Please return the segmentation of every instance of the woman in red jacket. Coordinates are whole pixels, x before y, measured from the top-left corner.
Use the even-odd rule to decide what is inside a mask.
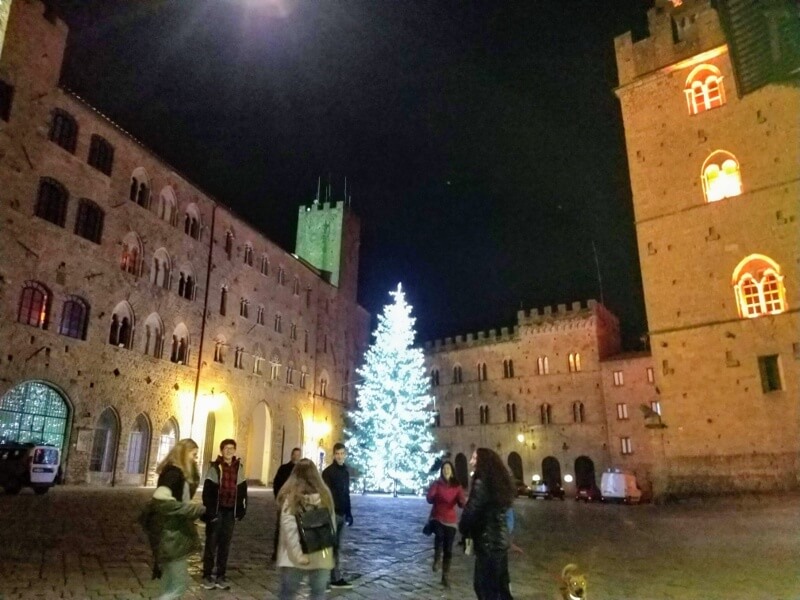
[[[453,464],[448,461],[444,461],[441,467],[440,478],[431,485],[427,493],[427,502],[433,505],[430,516],[430,524],[435,537],[434,542],[434,554],[433,571],[438,571],[441,564],[442,574],[442,583],[445,587],[449,587],[449,575],[452,553],[453,542],[457,531],[458,523],[455,506],[463,507],[465,503],[465,497],[463,489],[455,476]]]

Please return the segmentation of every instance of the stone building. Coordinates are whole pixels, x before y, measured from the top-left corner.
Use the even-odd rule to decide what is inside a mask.
[[[797,7],[788,2],[659,0],[648,14],[650,36],[634,42],[630,32],[615,39],[619,86],[616,90],[623,117],[653,363],[664,425],[656,488],[665,493],[684,494],[797,487],[800,470],[800,233],[798,226],[800,145],[800,90],[797,77],[800,61]]]
[[[468,459],[474,449],[481,446],[495,449],[507,462],[516,479],[529,483],[534,476],[563,484],[568,495],[579,485],[599,484],[599,473],[610,467],[634,471],[647,486],[653,466],[653,438],[640,409],[641,404],[658,411],[650,354],[620,355],[619,320],[602,305],[590,299],[584,307],[580,302],[518,313],[517,326],[429,342],[425,347],[426,365],[430,373],[434,398],[435,432],[438,448],[453,457],[458,477],[466,484]]]
[[[66,481],[139,485],[151,479],[154,467],[178,437],[192,437],[200,443],[203,463],[215,458],[219,440],[235,437],[251,478],[267,483],[294,445],[321,461],[340,430],[352,376],[368,341],[369,315],[357,303],[359,222],[344,203],[315,203],[299,208],[296,254],[281,249],[256,228],[174,170],[126,132],[58,84],[68,28],[36,0],[2,2],[8,18],[0,46],[0,316],[0,439],[46,441],[63,447]]]

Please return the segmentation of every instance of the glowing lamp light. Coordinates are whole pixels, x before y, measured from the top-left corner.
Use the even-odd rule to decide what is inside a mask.
[[[572,475],[570,474],[566,474],[564,477],[564,481],[567,483],[572,483],[574,479]]]
[[[541,476],[538,474],[534,474],[532,477],[532,481],[537,482],[538,482],[541,480]]]
[[[525,439],[523,434],[521,433],[517,435],[517,441],[521,443],[523,443]]]

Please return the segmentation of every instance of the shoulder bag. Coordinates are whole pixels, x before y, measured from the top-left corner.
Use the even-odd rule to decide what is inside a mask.
[[[336,537],[332,521],[330,511],[323,507],[317,507],[309,510],[303,510],[296,514],[296,518],[301,547],[304,554],[309,554],[331,548],[335,546]]]

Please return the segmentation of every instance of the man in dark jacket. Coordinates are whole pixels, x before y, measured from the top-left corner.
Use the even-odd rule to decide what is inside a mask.
[[[353,518],[351,513],[350,494],[350,478],[348,469],[344,464],[347,454],[344,444],[336,443],[333,448],[334,452],[334,462],[323,470],[322,476],[324,481],[330,490],[333,498],[337,524],[337,542],[334,548],[334,567],[331,573],[331,581],[329,585],[333,588],[341,589],[353,587],[342,576],[340,567],[342,536],[343,538],[344,523],[351,527],[353,523]]]
[[[210,465],[204,481],[202,497],[206,512],[205,516],[206,526],[206,538],[203,561],[203,576],[202,587],[206,589],[231,589],[226,577],[227,562],[235,521],[244,518],[247,505],[247,485],[243,463],[235,456],[236,442],[232,439],[224,439],[220,445],[221,455]],[[216,580],[212,577],[216,566]]]
[[[294,467],[301,457],[302,452],[300,448],[295,447],[292,450],[289,462],[280,465],[273,480],[273,492],[276,499],[281,489],[288,479],[291,474]],[[277,552],[280,528],[280,522],[281,508],[279,505],[277,508],[276,522],[274,536],[274,547],[272,557],[274,563],[277,559]]]

